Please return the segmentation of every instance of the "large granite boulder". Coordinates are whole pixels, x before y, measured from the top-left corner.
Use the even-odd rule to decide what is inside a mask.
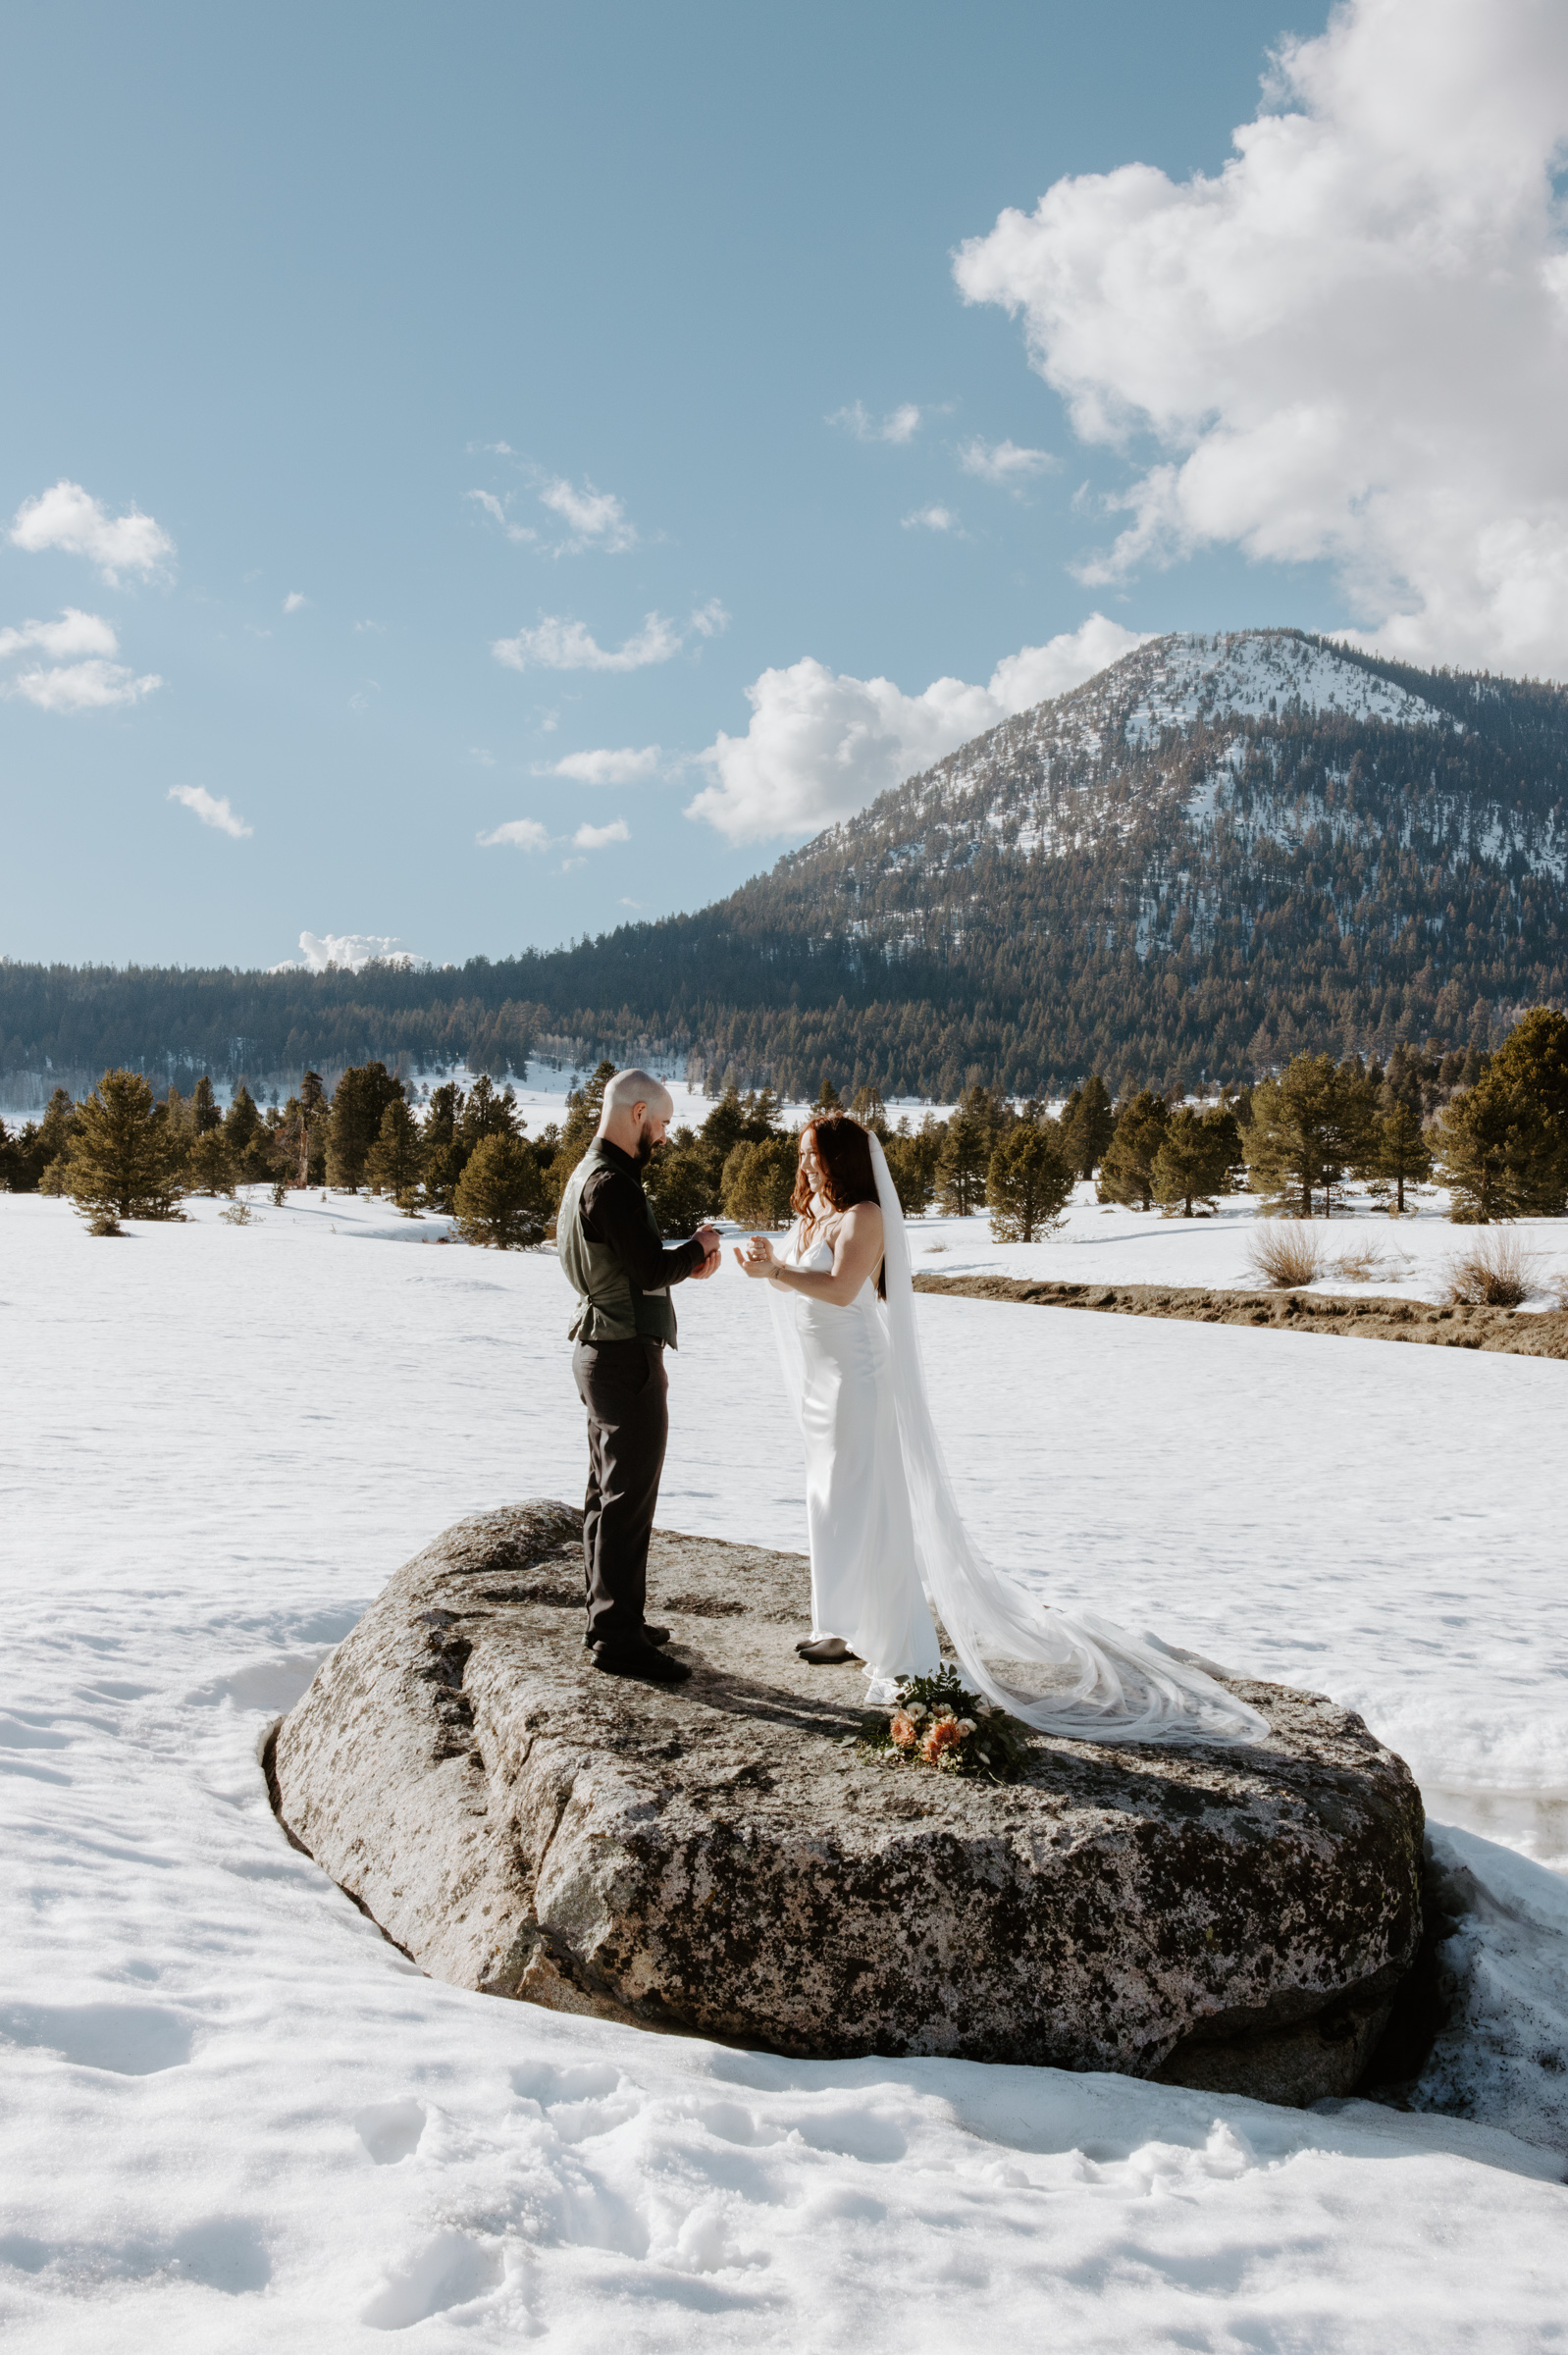
[[[1002,1788],[858,1755],[862,1679],[854,1668],[808,1668],[791,1648],[807,1622],[807,1566],[799,1556],[670,1534],[654,1537],[650,1600],[697,1673],[673,1691],[599,1675],[584,1652],[579,1513],[537,1500],[460,1523],[398,1572],[280,1728],[268,1756],[276,1807],[290,1835],[431,1974],[471,1989],[803,2055],[921,2054],[1118,2071],[1294,2103],[1348,2092],[1361,2074],[1420,1939],[1423,1810],[1409,1772],[1352,1714],[1316,1696],[1226,1678],[1272,1719],[1272,1739],[1254,1748],[1103,1747],[1031,1736],[1025,1779]]]

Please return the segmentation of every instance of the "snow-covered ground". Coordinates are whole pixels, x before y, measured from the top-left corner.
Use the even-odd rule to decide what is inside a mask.
[[[7,1915],[0,1952],[0,2322],[19,2348],[177,2351],[367,2349],[406,2327],[414,2346],[892,2349],[930,2335],[1092,2350],[1537,2350],[1568,2339],[1568,2222],[1560,2093],[1568,2051],[1568,1646],[1560,1470],[1566,1369],[1553,1362],[925,1298],[919,1308],[932,1385],[966,1508],[988,1548],[1073,1598],[1248,1670],[1333,1693],[1412,1760],[1443,1860],[1468,1891],[1469,2012],[1434,2083],[1470,2091],[1488,2124],[1353,2103],[1306,2114],[1102,2076],[922,2062],[806,2065],[556,2016],[425,1980],[282,1837],[267,1808],[255,1749],[391,1571],[454,1518],[525,1493],[579,1494],[584,1441],[567,1369],[568,1298],[552,1257],[442,1246],[442,1226],[336,1195],[274,1211],[262,1192],[244,1229],[196,1202],[189,1221],[94,1241],[64,1203],[0,1196],[0,1504],[8,1636],[0,1743]],[[796,1441],[782,1414],[763,1305],[733,1272],[683,1293],[663,1522],[794,1546],[804,1541]],[[978,1222],[929,1222],[921,1265],[1214,1283],[1242,1280],[1242,1219],[1173,1223],[1083,1206],[1056,1241],[1003,1252]],[[1400,1246],[1447,1251],[1459,1230],[1418,1219],[1396,1229]]]

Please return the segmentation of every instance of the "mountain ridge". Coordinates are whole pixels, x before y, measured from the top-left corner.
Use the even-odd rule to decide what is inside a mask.
[[[128,976],[0,965],[0,1070],[49,1054],[54,1043],[117,1040],[115,1059],[186,1067],[215,1041],[255,1070],[377,1054],[514,1066],[527,1047],[566,1059],[654,1053],[799,1094],[813,1091],[825,1065],[839,1084],[946,1097],[975,1077],[1023,1095],[1070,1084],[1095,1067],[1124,1083],[1188,1087],[1205,1078],[1244,1079],[1303,1049],[1386,1051],[1399,1039],[1492,1044],[1522,1005],[1568,996],[1568,692],[1552,685],[1407,666],[1291,628],[1154,639],[1071,691],[1007,719],[791,852],[718,903],[556,949],[436,970],[329,975]]]

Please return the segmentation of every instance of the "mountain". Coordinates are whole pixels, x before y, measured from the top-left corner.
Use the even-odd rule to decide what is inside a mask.
[[[1486,1043],[1521,1003],[1562,999],[1568,983],[1568,693],[1553,686],[1406,669],[1285,629],[1155,640],[1072,692],[1000,724],[700,915],[622,930],[548,962],[553,1009],[625,1006],[748,1075],[767,1068],[811,1088],[819,1070],[946,1096],[972,1073],[1021,1092],[1081,1077],[1087,1070],[1164,1084],[1247,1075],[1302,1048],[1388,1048],[1398,1036]]]
[[[135,1061],[150,1068],[289,1070],[379,1054],[504,1067],[527,1047],[576,1062],[599,1052],[695,1056],[716,1073],[809,1093],[826,1067],[840,1086],[948,1097],[973,1076],[1023,1094],[1063,1085],[1098,1067],[1111,1080],[1167,1085],[1248,1076],[1301,1049],[1386,1050],[1399,1038],[1489,1044],[1525,1004],[1568,998],[1568,691],[1551,685],[1394,665],[1290,629],[1156,639],[1074,691],[1000,724],[709,908],[547,953],[425,971],[272,975],[135,973],[0,965],[0,1069]]]

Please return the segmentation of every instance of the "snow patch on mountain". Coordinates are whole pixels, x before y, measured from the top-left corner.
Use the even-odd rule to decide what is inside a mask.
[[[1157,743],[1162,730],[1233,716],[1263,719],[1295,707],[1312,712],[1334,712],[1355,720],[1457,728],[1459,724],[1433,704],[1376,675],[1348,656],[1286,632],[1253,631],[1212,636],[1177,634],[1159,640],[1135,664],[1142,673],[1142,696],[1125,717],[1124,742],[1141,748]]]

